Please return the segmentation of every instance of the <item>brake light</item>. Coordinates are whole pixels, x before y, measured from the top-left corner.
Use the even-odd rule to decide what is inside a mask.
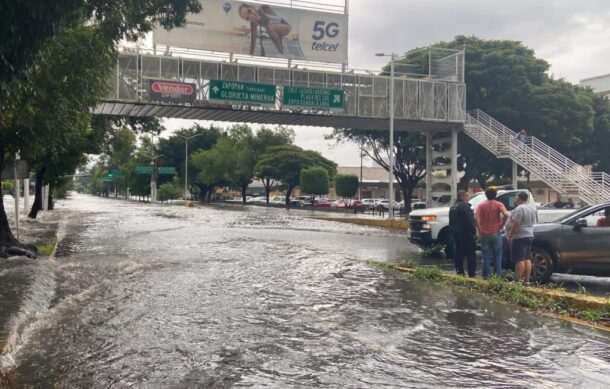
[[[435,215],[425,215],[424,217],[423,215],[421,220],[428,222],[437,220],[437,216]]]

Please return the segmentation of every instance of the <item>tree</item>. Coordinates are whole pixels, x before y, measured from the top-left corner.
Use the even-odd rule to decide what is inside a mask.
[[[82,43],[87,32],[96,38],[89,41],[93,44],[91,52],[97,51],[98,62],[93,68],[100,69],[108,56],[116,57],[115,43],[124,38],[133,40],[151,30],[157,22],[167,29],[184,24],[186,13],[200,11],[201,5],[197,0],[168,0],[164,1],[142,0],[117,1],[99,0],[70,0],[21,2],[11,0],[0,5],[0,33],[3,37],[0,44],[0,165],[0,172],[8,158],[12,158],[19,149],[26,154],[30,145],[35,146],[36,139],[45,137],[45,127],[29,127],[29,131],[22,131],[26,125],[15,131],[15,120],[26,118],[34,110],[43,108],[29,102],[30,98],[46,94],[36,89],[46,87],[46,91],[55,92],[44,84],[30,83],[42,69],[47,67],[46,60],[53,60],[58,64],[66,59],[63,52],[57,51],[55,56],[46,55],[45,61],[40,61],[47,51],[53,52],[53,45],[67,42],[60,37],[74,37],[69,30],[83,33],[73,43]],[[53,112],[64,118],[75,120],[81,124],[76,128],[81,128],[92,107],[98,102],[92,102],[84,109],[79,109],[83,104],[62,106],[60,110]],[[71,71],[81,75],[87,73],[75,67],[83,67],[79,57],[76,62],[60,67],[65,73],[46,73],[46,81],[55,81],[55,85],[72,82]],[[19,246],[10,229],[3,204],[0,204],[0,245]],[[105,93],[98,87],[101,80],[97,77],[92,79],[80,79],[82,88],[91,87],[86,101],[97,100]],[[65,102],[73,92],[69,91],[60,101]],[[0,198],[3,191],[0,185]]]
[[[174,184],[167,182],[159,186],[158,194],[158,198],[161,202],[178,198],[179,197],[181,192],[179,188],[177,188]]]
[[[425,175],[426,158],[425,149],[425,139],[420,133],[396,132],[394,136],[394,165],[392,171],[402,190],[406,210],[409,212],[413,190]],[[385,131],[342,129],[336,129],[327,137],[337,142],[350,141],[359,145],[362,152],[387,171],[390,169],[389,160],[389,134]]]
[[[258,155],[257,162],[267,149],[274,146],[278,146],[292,144],[294,138],[294,134],[293,130],[282,126],[279,126],[274,129],[269,129],[264,127],[259,130],[256,134],[253,145]],[[273,172],[267,167],[263,166],[258,171],[255,164],[254,169],[254,174],[263,184],[265,191],[266,203],[269,204],[269,200],[270,192],[272,191],[276,181],[272,176]]]
[[[514,130],[527,129],[529,134],[539,138],[578,163],[595,163],[603,158],[594,145],[600,143],[595,139],[602,139],[609,129],[599,122],[599,131],[595,129],[597,106],[592,92],[548,75],[549,63],[536,57],[535,52],[519,42],[506,40],[483,40],[477,37],[457,36],[452,42],[438,42],[437,47],[460,49],[466,46],[466,59],[465,82],[467,86],[467,109],[479,108]],[[465,173],[460,182],[463,189],[473,177],[483,186],[491,177],[500,178],[510,175],[510,162],[498,159],[477,143],[465,136],[460,136],[458,147],[459,157],[457,169]],[[427,60],[422,58],[422,63],[427,64]]]
[[[196,124],[190,128],[184,128],[175,132],[170,138],[161,138],[159,141],[159,153],[163,155],[160,159],[160,163],[170,166],[175,166],[180,176],[184,181],[185,173],[185,138],[191,138],[188,142],[188,151],[190,156],[199,151],[211,149],[217,141],[221,135],[221,130],[212,126],[208,128]],[[197,187],[201,191],[203,184],[197,178],[198,170],[189,158],[188,174],[189,184],[189,189],[191,193],[195,192],[194,188]]]
[[[257,172],[265,172],[267,176],[281,182],[286,188],[286,206],[290,205],[290,197],[294,188],[300,184],[300,174],[301,170],[309,167],[316,166],[322,167],[328,172],[329,180],[333,179],[336,172],[336,163],[325,158],[320,154],[314,151],[306,150],[294,145],[272,146],[262,155],[255,168]]]
[[[191,158],[192,163],[197,170],[197,174],[196,178],[200,189],[200,201],[204,200],[206,196],[210,194],[215,187],[224,187],[232,184],[234,175],[234,167],[232,159],[230,158],[233,152],[233,141],[224,133],[210,150],[204,150],[194,153]]]
[[[338,174],[335,178],[335,190],[337,195],[346,198],[352,198],[357,194],[359,186],[359,180],[358,176],[354,175],[344,175]]]
[[[328,172],[324,167],[313,166],[313,167],[302,169],[300,173],[300,187],[301,191],[311,195],[312,199],[317,195],[329,194],[329,179]]]

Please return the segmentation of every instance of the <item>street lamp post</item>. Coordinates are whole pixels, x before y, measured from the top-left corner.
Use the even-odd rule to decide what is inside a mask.
[[[393,220],[393,205],[394,199],[393,182],[394,154],[393,146],[394,148],[394,80],[395,74],[394,67],[394,63],[397,56],[395,53],[388,54],[382,53],[377,53],[376,56],[385,57],[390,57],[390,85],[389,108],[389,183],[388,188],[389,192],[388,194],[389,206],[389,218]]]
[[[188,141],[193,138],[203,135],[204,134],[198,133],[200,134],[196,134],[189,137],[185,137],[180,135],[176,135],[185,141],[185,176],[184,193],[184,197],[185,201],[187,199],[188,187]]]

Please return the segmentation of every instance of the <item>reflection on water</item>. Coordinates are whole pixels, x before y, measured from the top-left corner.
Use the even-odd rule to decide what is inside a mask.
[[[42,264],[43,279],[52,278],[50,302],[25,329],[14,357],[22,382],[36,387],[170,387],[175,388],[243,386],[266,387],[481,387],[527,387],[604,386],[610,373],[610,337],[604,333],[489,302],[452,289],[396,278],[362,263],[369,258],[395,260],[414,247],[407,245],[404,235],[377,229],[301,218],[300,213],[273,209],[194,209],[143,205],[80,196],[59,205],[78,226],[68,234],[53,265]]]

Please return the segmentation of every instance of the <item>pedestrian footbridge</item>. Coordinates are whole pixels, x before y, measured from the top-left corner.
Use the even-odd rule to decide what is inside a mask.
[[[235,61],[234,57],[215,59],[124,52],[119,55],[118,62],[110,82],[110,94],[94,111],[95,114],[139,117],[155,117],[297,126],[311,126],[388,131],[390,119],[390,94],[391,78],[387,75],[344,69],[307,68],[311,64],[271,63],[250,63],[246,60]],[[433,198],[455,198],[457,186],[457,134],[461,130],[499,158],[510,158],[514,163],[513,175],[518,164],[539,177],[547,184],[562,194],[576,196],[590,203],[610,200],[610,177],[605,173],[593,173],[571,161],[536,138],[530,136],[525,143],[517,142],[515,133],[481,111],[466,112],[466,86],[464,82],[464,51],[446,51],[439,55],[428,54],[428,75],[398,72],[394,80],[394,131],[422,132],[427,138],[427,187],[428,203]],[[262,105],[210,100],[210,85],[215,80],[242,82],[277,86],[274,98]],[[342,108],[333,110],[315,108],[283,106],[283,86],[290,86],[343,91],[344,101]],[[150,87],[153,81],[186,83],[194,86],[192,99],[187,102],[172,102],[160,101]]]

